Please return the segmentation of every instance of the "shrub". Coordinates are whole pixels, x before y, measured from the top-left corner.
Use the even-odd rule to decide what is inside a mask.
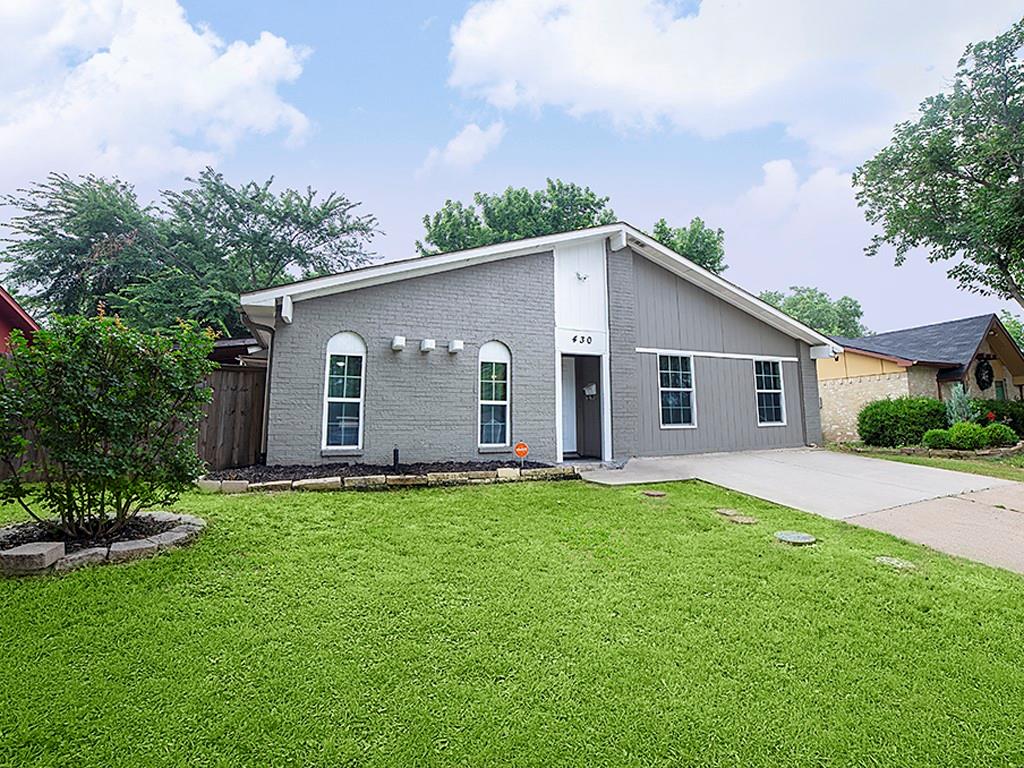
[[[867,445],[890,447],[920,444],[924,435],[928,430],[944,428],[947,424],[945,407],[942,402],[932,398],[920,397],[903,397],[872,402],[863,408],[858,416],[858,431],[861,438]]]
[[[1024,402],[1004,400],[974,400],[974,406],[977,414],[976,421],[984,425],[992,423],[999,423],[1007,425],[1019,436],[1024,436]]]
[[[17,502],[30,516],[71,537],[94,538],[114,533],[142,508],[172,503],[203,469],[195,447],[203,406],[210,398],[210,390],[202,381],[215,365],[206,359],[212,348],[212,334],[188,323],[166,333],[150,335],[125,327],[118,318],[55,317],[47,328],[34,333],[31,345],[18,333],[12,333],[10,356],[0,357],[0,458],[12,475],[0,483],[0,502]],[[28,474],[41,480],[37,483],[25,483]]]
[[[957,423],[973,421],[978,414],[974,402],[967,394],[963,385],[958,383],[953,387],[949,398],[945,404],[948,424],[952,426]]]
[[[931,449],[945,449],[950,447],[950,443],[948,430],[944,429],[931,429],[924,433],[922,440],[923,445]]]
[[[949,427],[948,434],[950,447],[957,450],[976,450],[987,446],[987,437],[986,428],[972,422],[959,422]]]
[[[1005,424],[996,422],[984,427],[986,439],[986,445],[990,447],[1003,447],[1015,445],[1018,439],[1016,432]]]

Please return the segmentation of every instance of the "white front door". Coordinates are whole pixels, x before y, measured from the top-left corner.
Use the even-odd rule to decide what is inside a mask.
[[[576,411],[576,394],[575,357],[563,356],[561,360],[562,394],[562,438],[563,454],[577,452]]]

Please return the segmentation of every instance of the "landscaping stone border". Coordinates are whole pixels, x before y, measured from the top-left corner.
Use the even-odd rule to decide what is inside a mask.
[[[1024,441],[1020,441],[1016,445],[1002,448],[991,448],[969,451],[950,449],[933,449],[922,446],[905,446],[897,448],[875,447],[863,445],[847,445],[840,444],[840,450],[854,453],[875,454],[881,453],[897,455],[923,456],[945,458],[966,458],[995,457],[1016,455],[1024,452]]]
[[[109,546],[98,546],[66,553],[64,542],[34,542],[0,551],[0,572],[9,575],[33,575],[51,572],[64,573],[78,569],[87,565],[124,562],[153,556],[161,551],[186,546],[196,539],[206,525],[205,521],[195,516],[158,511],[138,513],[138,517],[151,519],[157,522],[176,523],[175,527],[161,533],[140,539],[116,542]]]
[[[201,478],[195,482],[199,490],[208,493],[230,493],[296,491],[365,491],[417,487],[457,486],[544,480],[565,480],[579,477],[578,469],[574,466],[521,469],[512,467],[503,467],[492,470],[479,470],[459,472],[430,472],[419,475],[367,475],[343,477],[338,476],[264,482],[250,482],[243,480],[217,480]]]

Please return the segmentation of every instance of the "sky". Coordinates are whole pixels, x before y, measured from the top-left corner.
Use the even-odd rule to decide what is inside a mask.
[[[510,185],[538,188],[550,177],[578,183],[609,197],[618,217],[644,230],[662,217],[679,226],[698,216],[724,230],[729,279],[752,292],[805,284],[861,301],[869,329],[883,331],[1010,308],[1010,304],[960,291],[945,275],[950,263],[931,263],[919,252],[897,269],[888,250],[871,259],[862,254],[872,232],[854,200],[850,173],[885,144],[895,123],[913,117],[922,99],[947,87],[966,44],[996,36],[1021,17],[1020,1],[868,0],[842,4],[805,0],[483,0],[479,2],[332,2],[309,0],[0,0],[0,192],[10,192],[54,171],[118,176],[132,183],[147,202],[209,164],[235,182],[274,177],[276,185],[341,192],[378,218],[382,233],[371,246],[381,260],[410,257],[423,234],[422,217],[450,199],[469,200],[475,191],[497,192]]]

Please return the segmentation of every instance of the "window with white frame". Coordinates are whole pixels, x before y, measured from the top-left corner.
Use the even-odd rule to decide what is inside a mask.
[[[492,341],[481,346],[479,358],[479,443],[480,447],[507,446],[510,440],[509,420],[511,355],[509,350],[502,342]]]
[[[344,332],[334,336],[328,341],[325,384],[323,443],[324,448],[347,448],[358,449],[362,447],[363,427],[363,411],[366,347],[361,337],[354,333]]]
[[[669,355],[658,355],[659,373],[659,391],[661,422],[661,428],[690,427],[695,425],[692,358],[687,356]]]
[[[784,425],[786,421],[783,380],[781,362],[776,360],[755,360],[754,364],[756,399],[758,424],[763,426],[774,425]]]

